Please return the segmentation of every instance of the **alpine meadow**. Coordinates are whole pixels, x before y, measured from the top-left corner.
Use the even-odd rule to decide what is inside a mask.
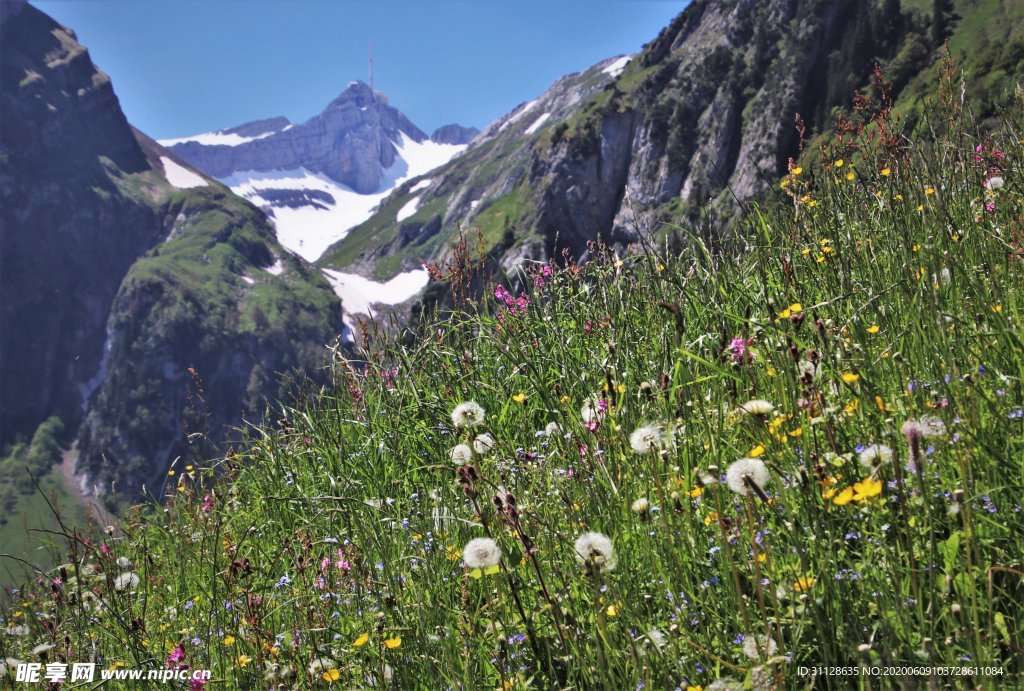
[[[93,408],[77,417],[39,404],[32,430],[4,448],[4,484],[14,487],[4,531],[17,530],[16,501],[44,507],[50,518],[25,533],[0,555],[23,575],[0,597],[0,687],[32,688],[26,669],[52,688],[312,689],[717,689],[1024,689],[1024,85],[1024,11],[1011,2],[864,3],[905,23],[869,48],[876,61],[821,53],[842,100],[798,94],[771,75],[793,64],[797,42],[771,58],[752,48],[726,114],[696,76],[687,84],[706,109],[692,128],[682,105],[666,106],[667,153],[610,165],[618,129],[648,146],[641,107],[689,97],[661,62],[721,9],[755,4],[696,0],[639,55],[575,74],[489,129],[428,138],[365,84],[355,84],[310,123],[237,129],[244,144],[162,144],[125,128],[141,158],[111,174],[154,222],[151,238],[109,287],[111,322],[92,321],[94,359],[110,364]],[[365,124],[378,117],[398,148],[363,171],[380,205],[313,257],[281,240],[281,219],[225,181],[302,128],[322,134],[342,108],[361,117],[359,150],[377,136]],[[149,496],[78,496],[59,465],[81,443],[94,475],[120,479],[115,453],[131,447],[131,477],[146,480]],[[393,176],[393,190],[372,186],[405,151],[450,155],[434,169]],[[334,181],[329,194],[253,187],[312,218],[314,204],[356,185]],[[384,279],[423,272],[425,292],[389,301]],[[607,232],[562,224],[559,214],[598,209]],[[199,181],[194,190],[158,178],[160,155]],[[732,145],[704,133],[716,117],[743,120]],[[994,16],[1002,17],[1002,39],[960,50]],[[356,315],[351,287],[357,275],[380,294]],[[619,177],[614,204],[585,186]],[[328,175],[295,158],[308,186]],[[71,678],[74,663],[96,666],[89,683]],[[774,93],[811,109],[763,106]],[[218,179],[185,154],[217,161]],[[842,82],[834,65],[842,61],[860,72]],[[816,36],[805,23],[778,36]],[[168,384],[169,362],[186,372]],[[256,183],[285,176],[268,167]],[[152,350],[162,358],[135,371]]]

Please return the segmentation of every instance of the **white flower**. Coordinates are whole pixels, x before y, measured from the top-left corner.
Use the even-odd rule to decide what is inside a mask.
[[[488,432],[474,437],[473,446],[476,452],[481,455],[488,453],[494,449],[496,445],[494,438]]]
[[[893,452],[891,448],[885,445],[873,444],[866,447],[859,453],[858,459],[861,465],[868,469],[874,469],[880,466],[891,462],[893,458]]]
[[[579,536],[575,542],[574,547],[577,559],[591,570],[600,573],[613,571],[617,563],[616,556],[611,541],[606,535],[596,532],[588,532]]]
[[[55,648],[54,644],[44,643],[35,646],[30,652],[31,655],[38,656],[43,654]]]
[[[132,564],[131,560],[124,556],[119,556],[116,561],[117,565],[122,569],[126,570],[131,568]]]
[[[1005,184],[1004,178],[1000,176],[994,176],[988,180],[985,184],[986,188],[993,190],[997,190],[1003,188]]]
[[[476,538],[469,541],[465,546],[463,552],[463,559],[467,566],[473,569],[487,569],[498,565],[502,558],[502,554],[498,546],[494,540],[490,538]]]
[[[630,444],[635,452],[642,455],[647,454],[664,446],[665,440],[664,432],[658,427],[651,425],[638,427],[631,435],[630,440]]]
[[[125,572],[114,578],[114,588],[118,591],[122,591],[137,587],[140,581],[139,576],[133,572]]]
[[[336,667],[336,662],[330,658],[326,657],[315,657],[310,662],[307,669],[311,677],[319,677],[323,670],[329,670]]]
[[[15,636],[25,636],[29,635],[30,631],[27,625],[21,624],[5,629],[5,631],[8,635]]]
[[[598,399],[590,399],[581,409],[581,416],[584,422],[588,423],[599,422],[604,419],[606,412],[602,407]]]
[[[467,464],[471,462],[473,455],[473,451],[467,444],[457,444],[451,451],[451,460],[456,463],[461,464]]]
[[[639,515],[644,516],[648,514],[650,510],[650,505],[649,500],[645,497],[640,497],[633,502],[631,506],[632,511]]]
[[[774,410],[773,404],[768,401],[760,399],[753,399],[739,406],[739,407],[745,414],[759,418],[765,418],[773,414]]]
[[[545,428],[544,432],[546,436],[551,437],[559,435],[561,433],[561,429],[560,425],[556,422],[550,422]]]
[[[801,378],[808,377],[812,379],[816,379],[820,373],[820,369],[819,365],[809,360],[803,359],[798,364],[798,371]]]
[[[465,428],[479,426],[484,420],[485,414],[483,408],[474,401],[470,401],[459,404],[453,411],[451,415],[453,423],[457,428]]]
[[[748,480],[762,490],[769,480],[769,473],[764,463],[758,459],[750,458],[741,458],[730,465],[726,472],[726,481],[728,486],[732,491],[742,495],[750,495],[751,489]]]
[[[649,629],[646,634],[647,641],[656,649],[660,652],[667,646],[667,637],[663,632],[657,629]]]
[[[711,683],[707,688],[707,691],[734,691],[742,688],[742,684],[736,680],[728,678],[721,678]]]
[[[8,676],[17,669],[19,665],[24,664],[22,661],[17,659],[8,657],[9,658],[0,659],[0,680]]]
[[[763,635],[745,637],[743,644],[743,651],[746,656],[753,660],[757,660],[761,658],[761,653],[758,648],[763,652],[765,658],[771,658],[777,651],[777,644],[774,640]]]
[[[924,437],[933,437],[944,436],[946,432],[946,427],[944,422],[936,416],[923,416],[919,422]]]

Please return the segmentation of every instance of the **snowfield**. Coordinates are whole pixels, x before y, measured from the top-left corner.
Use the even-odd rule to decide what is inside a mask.
[[[551,113],[545,112],[532,123],[525,131],[525,135],[531,135],[535,133],[550,117]]]
[[[346,328],[342,339],[351,342],[355,328],[354,314],[361,314],[372,317],[376,314],[371,305],[393,306],[405,302],[418,294],[429,283],[429,274],[424,268],[398,274],[386,282],[380,283],[356,274],[350,274],[324,268],[323,273],[342,302],[343,314],[343,322]]]
[[[631,60],[633,56],[623,56],[605,67],[602,71],[603,72],[612,76],[615,77],[619,76]]]
[[[270,208],[278,239],[283,246],[310,262],[315,261],[333,244],[346,236],[349,231],[369,218],[381,202],[395,188],[410,179],[418,177],[446,163],[467,147],[463,145],[440,144],[426,140],[418,143],[401,132],[400,141],[394,143],[398,153],[395,163],[384,172],[378,192],[366,195],[360,194],[322,174],[304,169],[269,171],[241,171],[220,180],[236,193],[262,208]],[[294,208],[275,205],[259,194],[262,189],[317,190],[330,194],[334,204],[323,202]],[[416,184],[416,190],[429,184],[429,179]]]
[[[396,219],[399,223],[403,221],[415,214],[419,206],[420,201],[420,197],[416,196],[411,199],[397,212]]]
[[[165,177],[170,184],[176,188],[183,189],[208,186],[210,183],[200,175],[184,167],[167,157],[160,157],[161,163],[163,164]]]

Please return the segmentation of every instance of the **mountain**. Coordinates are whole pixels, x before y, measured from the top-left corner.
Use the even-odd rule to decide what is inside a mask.
[[[422,180],[409,180],[382,202],[378,212],[325,252],[317,264],[385,279],[448,252],[461,231],[481,232],[495,258],[509,270],[526,260],[570,256],[587,259],[590,241],[600,238],[621,250],[644,241],[680,241],[680,229],[710,238],[741,211],[743,201],[763,198],[786,171],[789,159],[802,156],[794,115],[802,114],[808,140],[831,131],[837,113],[850,104],[855,90],[869,87],[872,68],[877,62],[893,75],[900,109],[914,101],[912,94],[935,93],[920,85],[928,80],[944,39],[962,55],[977,83],[1004,96],[1021,72],[1021,4],[962,2],[935,21],[921,2],[833,0],[696,0],[637,55],[609,59],[582,72],[561,78],[536,99],[521,105],[485,129],[463,154]],[[414,215],[401,213],[414,204]]]
[[[322,274],[281,247],[263,213],[129,125],[107,76],[98,70],[72,32],[25,2],[3,2],[0,29],[0,165],[0,440],[4,447],[30,438],[45,420],[57,415],[67,431],[63,443],[77,439],[79,480],[99,492],[135,496],[144,484],[155,491],[174,457],[189,457],[189,433],[206,432],[213,443],[230,438],[225,428],[262,416],[264,402],[281,394],[276,373],[302,371],[318,377],[326,358],[324,347],[341,331],[339,302]],[[240,137],[256,136],[280,125],[273,120],[233,133]]]
[[[301,124],[292,124],[282,117],[250,123],[229,129],[160,142],[197,168],[231,187],[236,192],[261,208],[273,220],[281,244],[310,261],[317,259],[329,245],[344,237],[346,232],[369,217],[373,209],[396,185],[447,162],[464,148],[477,130],[452,124],[438,129],[430,139],[382,95],[360,81],[354,81],[319,114]]]

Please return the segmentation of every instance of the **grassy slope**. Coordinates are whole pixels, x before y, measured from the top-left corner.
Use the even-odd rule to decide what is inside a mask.
[[[210,668],[227,689],[281,680],[290,686],[392,684],[395,688],[664,687],[776,675],[784,687],[798,686],[797,664],[998,662],[1006,674],[1021,675],[1024,457],[1024,316],[1022,132],[1015,125],[996,138],[984,164],[1002,167],[1007,186],[987,192],[972,130],[894,159],[866,150],[851,181],[842,169],[818,168],[790,178],[791,201],[770,205],[745,229],[748,251],[716,260],[695,245],[680,258],[601,256],[584,269],[561,269],[531,290],[526,310],[486,300],[448,321],[431,325],[413,349],[384,342],[369,354],[365,372],[338,368],[338,387],[286,412],[279,426],[261,428],[238,454],[221,462],[222,481],[194,469],[173,477],[182,489],[166,509],[133,516],[106,549],[135,563],[138,587],[118,590],[114,580],[123,570],[92,544],[76,555],[101,571],[65,582],[57,599],[46,589],[25,594],[29,612],[59,612],[70,659],[155,668],[180,644],[193,668]],[[473,481],[449,459],[452,446],[471,437],[451,427],[449,412],[467,398],[483,405],[496,450],[473,458]],[[580,566],[572,542],[587,529],[606,533],[616,548],[619,568],[599,576]],[[743,497],[713,479],[745,455],[760,458],[769,474],[763,497]],[[494,536],[505,556],[498,574],[475,573],[461,561],[467,539]],[[20,656],[45,637],[37,614],[21,614],[31,629],[27,637],[0,636],[0,655]],[[900,431],[906,420],[930,416],[943,427],[912,455]],[[663,454],[638,453],[630,434],[641,425],[658,425],[666,436]],[[872,470],[857,459],[874,443],[891,448],[893,460]],[[606,400],[610,411],[589,427],[580,416],[588,400]],[[762,420],[743,412],[748,399],[768,399],[775,409]],[[96,593],[83,604],[63,600],[83,586]],[[1011,679],[976,677],[982,688],[1009,687]],[[743,338],[752,360],[728,347]],[[639,514],[630,507],[642,496],[652,508]],[[562,426],[556,435],[541,432],[550,421]]]

